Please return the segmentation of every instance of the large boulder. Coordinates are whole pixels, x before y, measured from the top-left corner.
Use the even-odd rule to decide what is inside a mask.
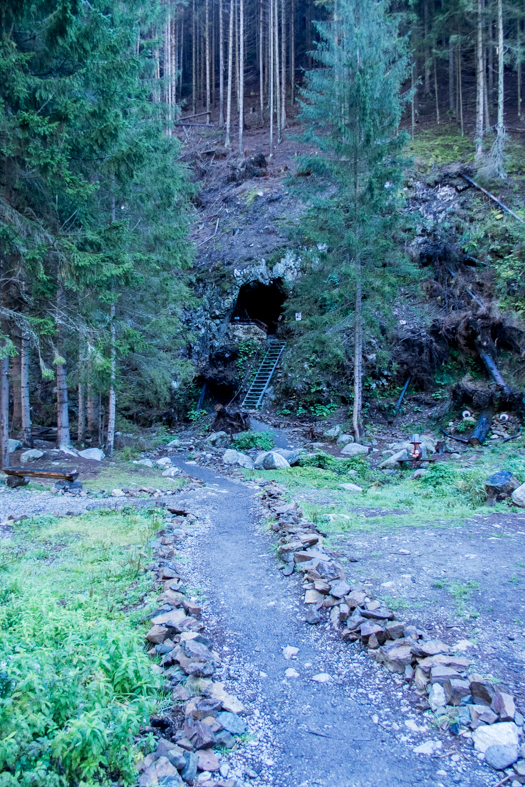
[[[354,442],[354,438],[352,435],[343,433],[338,436],[336,441],[337,445],[341,445],[344,446],[348,444],[348,443],[352,443]]]
[[[37,449],[31,449],[22,453],[20,457],[20,461],[24,464],[35,461],[42,458],[45,453]]]
[[[326,431],[325,431],[323,436],[330,439],[336,440],[343,431],[342,427],[340,425],[336,425],[330,429]]]
[[[262,460],[262,468],[269,470],[278,469],[290,467],[290,463],[282,456],[278,453],[274,451],[271,451],[266,453],[266,454]]]
[[[356,455],[362,454],[366,455],[369,451],[369,447],[356,443],[349,443],[345,445],[341,452],[341,455],[347,457],[358,456]]]
[[[223,463],[228,465],[235,466],[239,466],[248,469],[253,469],[254,465],[253,461],[246,455],[240,452],[233,449],[227,449],[223,456]]]
[[[8,447],[9,453],[13,453],[14,452],[23,446],[22,442],[18,440],[13,439],[9,439],[8,442]]]
[[[89,448],[78,452],[78,455],[83,458],[88,460],[101,461],[105,456],[104,452],[99,448]]]
[[[288,462],[290,466],[295,466],[299,463],[299,459],[302,454],[306,453],[305,449],[274,449],[273,452],[278,454],[284,458]]]
[[[500,470],[490,476],[485,482],[485,489],[489,500],[498,501],[502,501],[508,498],[512,495],[513,491],[519,488],[519,483],[510,471]]]
[[[525,484],[523,484],[512,492],[511,497],[512,501],[516,506],[525,508]]]

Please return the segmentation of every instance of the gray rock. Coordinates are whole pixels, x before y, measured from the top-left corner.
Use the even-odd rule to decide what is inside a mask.
[[[222,431],[217,431],[219,432],[214,432],[207,437],[205,442],[215,447],[224,447],[230,443],[230,437],[226,432]]]
[[[23,447],[23,445],[21,441],[13,439],[9,439],[8,442],[8,447],[9,453],[15,452],[18,449]]]
[[[345,445],[340,454],[346,457],[356,456],[360,454],[368,454],[369,448],[365,446],[358,443],[349,443]]]
[[[363,491],[363,488],[355,484],[351,483],[342,483],[338,485],[343,489],[349,492],[355,493],[359,493]]]
[[[428,470],[421,468],[418,469],[413,472],[412,477],[415,480],[419,479],[425,476],[428,472]]]
[[[343,580],[339,580],[333,584],[330,590],[330,594],[336,598],[342,598],[350,593],[350,586],[347,582]]]
[[[221,731],[216,735],[216,739],[217,745],[221,746],[228,749],[232,749],[236,744],[236,740],[229,732],[225,731]]]
[[[517,746],[508,746],[495,744],[489,747],[485,752],[485,760],[490,766],[496,770],[504,770],[518,760],[518,750]]]
[[[262,461],[262,467],[267,470],[285,468],[290,467],[289,462],[282,456],[276,452],[270,451],[264,457]]]
[[[198,758],[196,753],[192,752],[187,752],[183,755],[186,761],[186,765],[182,771],[181,776],[187,783],[192,784],[196,777],[197,773]]]
[[[217,718],[227,732],[238,735],[243,734],[246,730],[246,724],[237,714],[228,712],[222,712],[218,714]]]
[[[166,445],[165,448],[175,448],[180,447],[181,443],[180,439],[179,438],[175,438]]]
[[[391,469],[397,466],[398,463],[409,459],[409,454],[407,449],[402,449],[391,456],[386,458],[383,462],[380,463],[379,468],[384,468]]]
[[[435,683],[431,685],[428,697],[428,699],[430,706],[433,711],[436,711],[437,709],[446,706],[447,700],[444,688],[439,683]]]
[[[306,453],[304,449],[276,449],[271,453],[276,453],[283,457],[283,458],[287,460],[290,466],[296,466],[298,463],[301,456]]]
[[[504,470],[500,470],[489,477],[485,482],[485,488],[489,499],[496,501],[501,501],[510,497],[514,490],[519,488],[519,483],[514,477],[511,472]]]
[[[525,483],[524,483],[512,492],[511,497],[512,501],[516,506],[525,508]]]
[[[83,458],[88,460],[101,461],[105,456],[104,452],[98,448],[89,448],[78,452],[78,455]]]
[[[168,457],[162,457],[157,460],[156,460],[155,464],[160,467],[166,467],[171,466],[172,463],[170,458]]]
[[[500,722],[489,726],[485,725],[479,727],[472,733],[472,737],[476,750],[485,753],[488,748],[494,745],[508,746],[517,748],[519,744],[519,731],[517,726],[512,722]]]
[[[24,464],[40,459],[44,456],[44,452],[37,449],[31,449],[22,453],[20,457],[20,461]]]
[[[323,436],[328,438],[337,439],[342,432],[343,430],[341,426],[340,425],[336,425],[330,429],[326,431],[325,431]]]
[[[253,469],[254,465],[253,461],[246,455],[240,452],[233,449],[227,449],[224,454],[222,460],[224,464],[234,466],[238,466],[243,467],[249,469]]]
[[[151,468],[153,467],[153,463],[151,459],[145,458],[144,459],[136,460],[133,463],[137,465],[145,466],[146,467]]]
[[[311,607],[306,610],[305,618],[306,622],[310,625],[316,625],[320,623],[322,618],[320,613],[316,608]]]
[[[354,438],[352,435],[346,434],[340,434],[337,439],[336,443],[338,444],[336,445],[341,445],[345,446],[346,445],[354,442]]]

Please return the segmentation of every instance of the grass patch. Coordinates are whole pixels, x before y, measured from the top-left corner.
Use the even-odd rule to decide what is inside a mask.
[[[98,492],[103,490],[110,491],[116,488],[134,488],[139,489],[144,486],[166,489],[175,489],[183,486],[188,482],[183,478],[176,478],[163,477],[159,468],[149,468],[142,466],[136,466],[132,464],[124,464],[117,463],[113,465],[103,465],[95,477],[82,479],[83,487],[87,490]]]
[[[443,126],[437,134],[435,130],[426,130],[418,133],[410,143],[410,151],[414,157],[418,159],[418,166],[428,171],[433,167],[440,167],[444,165],[461,161],[466,163],[474,158],[474,146],[471,140],[466,136],[462,137],[456,125]]]
[[[150,549],[144,546],[160,526],[159,513],[129,509],[120,512],[100,511],[72,518],[39,517],[17,523],[14,537],[0,548],[0,787],[91,787],[110,784],[129,785],[136,783],[135,759],[138,752],[133,740],[161,697],[159,682],[144,651],[139,621],[154,606],[152,576],[141,569],[150,558]],[[141,610],[125,611],[141,600]]]

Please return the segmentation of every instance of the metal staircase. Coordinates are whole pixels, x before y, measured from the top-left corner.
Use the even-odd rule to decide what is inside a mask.
[[[263,398],[267,390],[273,375],[286,346],[286,342],[275,339],[269,339],[267,345],[266,353],[242,403],[242,407],[251,410],[260,408],[262,403]]]

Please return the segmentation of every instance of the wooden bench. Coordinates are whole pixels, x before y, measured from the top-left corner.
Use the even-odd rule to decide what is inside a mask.
[[[20,486],[27,485],[30,478],[45,478],[60,481],[66,481],[71,483],[77,480],[79,473],[78,469],[64,472],[47,470],[34,469],[30,469],[22,467],[9,467],[2,470],[8,477],[6,482],[7,486],[14,488]]]

